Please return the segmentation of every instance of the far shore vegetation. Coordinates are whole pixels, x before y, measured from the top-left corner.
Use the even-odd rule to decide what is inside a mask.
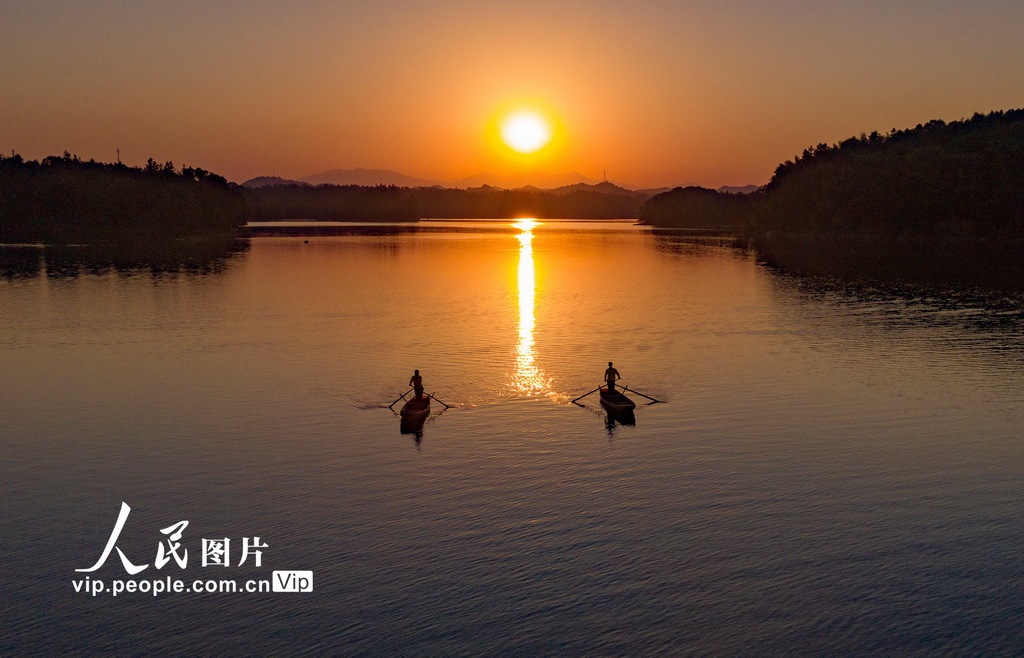
[[[621,219],[638,218],[641,206],[651,197],[649,193],[632,191],[609,184],[571,186],[554,190],[527,188],[508,190],[491,187],[456,189],[437,187],[416,187],[337,185],[318,185],[285,184],[243,189],[254,220],[299,219],[349,221],[415,221],[422,218],[512,218],[526,216],[539,218],[594,219]]]

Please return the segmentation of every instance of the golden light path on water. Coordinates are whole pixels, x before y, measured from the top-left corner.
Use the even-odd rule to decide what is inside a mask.
[[[550,380],[536,367],[534,339],[535,318],[536,274],[532,243],[534,236],[532,229],[540,224],[535,219],[523,219],[512,225],[522,231],[516,236],[520,243],[518,275],[519,325],[519,338],[516,350],[516,370],[513,380],[513,390],[529,396],[547,393],[550,387]]]

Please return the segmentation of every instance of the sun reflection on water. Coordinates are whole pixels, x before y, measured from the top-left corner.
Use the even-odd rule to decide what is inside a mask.
[[[535,362],[535,352],[534,339],[535,317],[536,275],[532,243],[534,236],[532,229],[540,224],[535,219],[523,219],[512,225],[521,231],[516,236],[520,243],[518,274],[519,324],[519,338],[516,350],[516,370],[512,384],[513,390],[526,395],[536,395],[548,392],[551,381],[540,371]]]

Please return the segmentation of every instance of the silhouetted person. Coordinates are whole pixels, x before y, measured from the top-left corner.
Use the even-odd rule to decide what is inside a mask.
[[[422,383],[422,378],[419,373],[418,368],[414,373],[410,380],[409,385],[413,386],[416,399],[417,398],[422,398],[424,390]]]
[[[613,366],[613,362],[608,362],[608,367],[605,372],[604,376],[607,383],[607,389],[609,393],[613,393],[615,390],[615,381],[621,378],[619,373]]]

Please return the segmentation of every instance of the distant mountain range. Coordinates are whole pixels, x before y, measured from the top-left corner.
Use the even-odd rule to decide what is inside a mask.
[[[555,174],[540,171],[526,172],[506,175],[489,173],[482,173],[449,182],[411,177],[396,171],[381,169],[354,168],[350,169],[334,169],[316,174],[297,180],[271,176],[262,176],[243,181],[242,186],[252,188],[279,185],[360,185],[364,186],[391,185],[402,187],[431,187],[436,186],[465,189],[483,188],[518,189],[529,188],[570,192],[576,190],[586,190],[607,193],[629,193],[640,192],[651,196],[672,189],[668,187],[647,189],[590,178],[577,172],[570,172]],[[722,186],[717,191],[733,193],[749,193],[759,188],[755,185],[740,186]],[[684,183],[679,187],[687,187],[693,183]]]
[[[353,168],[355,169],[334,169],[316,174],[300,179],[289,179],[273,176],[261,176],[253,178],[240,184],[244,187],[254,188],[277,185],[356,185],[365,186],[392,185],[402,187],[428,187],[442,185],[441,181],[421,179],[405,175],[397,171],[377,169]]]
[[[249,188],[255,188],[272,186],[277,185],[310,185],[300,181],[273,176],[259,176],[245,181],[240,185]]]
[[[604,181],[587,177],[577,172],[571,172],[554,174],[538,171],[533,171],[505,175],[490,173],[481,173],[451,182],[447,187],[464,188],[480,187],[484,185],[506,189],[517,189],[527,187],[534,187],[540,189],[551,189],[580,184],[596,185]]]
[[[355,168],[353,169],[334,169],[305,177],[300,181],[313,185],[329,184],[336,185],[360,185],[364,186],[385,185],[393,185],[401,187],[428,187],[442,184],[441,181],[416,178],[391,170]]]

